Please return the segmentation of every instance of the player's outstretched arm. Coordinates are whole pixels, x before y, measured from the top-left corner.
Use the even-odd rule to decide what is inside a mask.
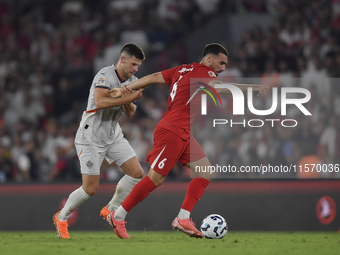
[[[99,88],[95,88],[95,93],[94,93],[96,109],[100,109],[124,105],[128,104],[137,100],[142,96],[142,89],[140,90],[136,90],[128,95],[124,96],[120,98],[113,98],[109,97],[109,91],[105,89]]]
[[[127,87],[132,90],[130,91],[142,88],[144,88],[153,84],[158,84],[166,83],[161,72],[157,72],[146,76],[138,80],[131,83],[127,86]]]
[[[150,75],[148,75],[138,80],[133,82],[128,85],[121,88],[115,88],[110,91],[109,96],[113,98],[116,98],[121,96],[122,94],[128,92],[126,91],[132,92],[132,91],[137,89],[144,88],[153,84],[161,84],[166,83],[161,72],[157,72]]]
[[[229,83],[229,84],[237,87],[242,90],[240,91],[246,92],[247,90],[247,88],[253,88],[253,91],[257,91],[259,92],[257,96],[261,98],[262,97],[266,94],[269,89],[269,87],[265,85],[246,84]],[[232,94],[230,90],[226,88],[216,88],[216,92],[220,94],[232,95],[230,94]],[[209,84],[211,86],[215,87],[216,84],[224,84],[220,81],[216,80],[212,80]]]

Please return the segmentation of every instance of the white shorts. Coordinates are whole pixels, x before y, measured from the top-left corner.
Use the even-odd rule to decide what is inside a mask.
[[[114,161],[119,167],[128,160],[136,155],[129,143],[124,137],[118,141],[111,145],[112,146],[102,148],[91,144],[79,144],[75,143],[75,145],[80,164],[81,173],[89,175],[99,175],[101,166],[104,159],[104,156],[110,165]]]

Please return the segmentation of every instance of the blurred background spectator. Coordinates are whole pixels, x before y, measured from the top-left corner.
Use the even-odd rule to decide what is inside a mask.
[[[223,80],[234,81],[240,78],[261,78],[261,82],[271,87],[304,87],[311,91],[312,99],[305,105],[313,116],[306,118],[294,109],[288,110],[288,117],[294,117],[299,123],[296,128],[266,127],[258,129],[237,126],[225,128],[211,136],[204,136],[208,131],[207,120],[198,119],[194,131],[213,164],[227,165],[296,164],[305,156],[312,155],[314,161],[335,164],[339,163],[340,149],[339,119],[340,111],[340,91],[337,78],[340,74],[340,0],[282,0],[136,0],[126,1],[120,0],[76,1],[58,0],[20,1],[0,0],[0,182],[51,181],[63,180],[72,181],[80,179],[78,159],[72,144],[94,74],[103,67],[115,63],[122,45],[127,42],[135,42],[144,49],[147,58],[137,75],[138,77],[181,64],[200,60],[200,52],[196,52],[194,59],[189,56],[188,38],[208,30],[216,29],[211,42],[224,42],[223,27],[212,26],[227,16],[240,17],[245,14],[270,17],[271,24],[250,24],[243,30],[239,40],[230,41],[225,45],[230,51],[228,69],[219,77]],[[123,131],[134,149],[145,172],[150,168],[145,157],[152,147],[152,137],[155,126],[167,109],[168,87],[155,85],[152,89],[146,89],[138,103],[137,114],[131,119],[122,118],[121,123]],[[102,180],[115,181],[122,173],[117,167],[104,164],[102,170]],[[170,178],[179,179],[190,178],[187,170],[178,165]],[[254,105],[268,109],[271,105],[271,94],[262,101],[254,101]],[[234,176],[235,177],[272,177],[253,174]],[[222,116],[236,119],[229,111]],[[335,177],[336,173],[313,177]],[[230,107],[232,101],[227,98],[223,101]],[[272,117],[276,118],[280,112],[275,112]],[[298,177],[292,174],[284,177]]]

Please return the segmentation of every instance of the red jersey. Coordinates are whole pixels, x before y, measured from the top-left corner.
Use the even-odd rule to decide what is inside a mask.
[[[170,69],[161,72],[165,81],[169,87],[171,85],[168,101],[168,110],[166,114],[157,125],[162,127],[172,132],[185,140],[189,139],[191,134],[191,126],[200,108],[201,101],[200,93],[196,92],[200,85],[196,83],[191,84],[191,79],[205,78],[202,82],[208,84],[210,80],[217,78],[212,68],[205,65],[196,63],[195,62],[188,65],[184,65]],[[194,92],[198,94],[193,96]]]

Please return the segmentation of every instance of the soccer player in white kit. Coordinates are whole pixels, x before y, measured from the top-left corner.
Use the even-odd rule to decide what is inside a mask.
[[[144,53],[140,47],[132,43],[123,45],[118,62],[114,65],[102,68],[95,76],[90,89],[86,111],[84,111],[75,139],[75,145],[79,159],[82,176],[82,186],[77,189],[70,194],[64,207],[53,216],[53,221],[56,227],[56,231],[59,238],[69,239],[68,227],[67,220],[70,214],[76,209],[85,201],[95,194],[99,186],[100,172],[100,168],[104,159],[110,164],[114,162],[121,167],[125,174],[117,184],[116,191],[111,200],[101,211],[100,214],[105,220],[110,212],[115,211],[128,195],[132,189],[143,177],[144,173],[138,161],[135,153],[128,142],[124,137],[120,126],[118,122],[119,118],[125,113],[128,117],[132,117],[136,110],[136,106],[133,102],[142,97],[142,90],[135,90],[134,92],[122,95],[121,98],[112,98],[108,96],[110,90],[114,88],[120,88],[129,84],[137,79],[133,74],[137,71],[145,57]]]

